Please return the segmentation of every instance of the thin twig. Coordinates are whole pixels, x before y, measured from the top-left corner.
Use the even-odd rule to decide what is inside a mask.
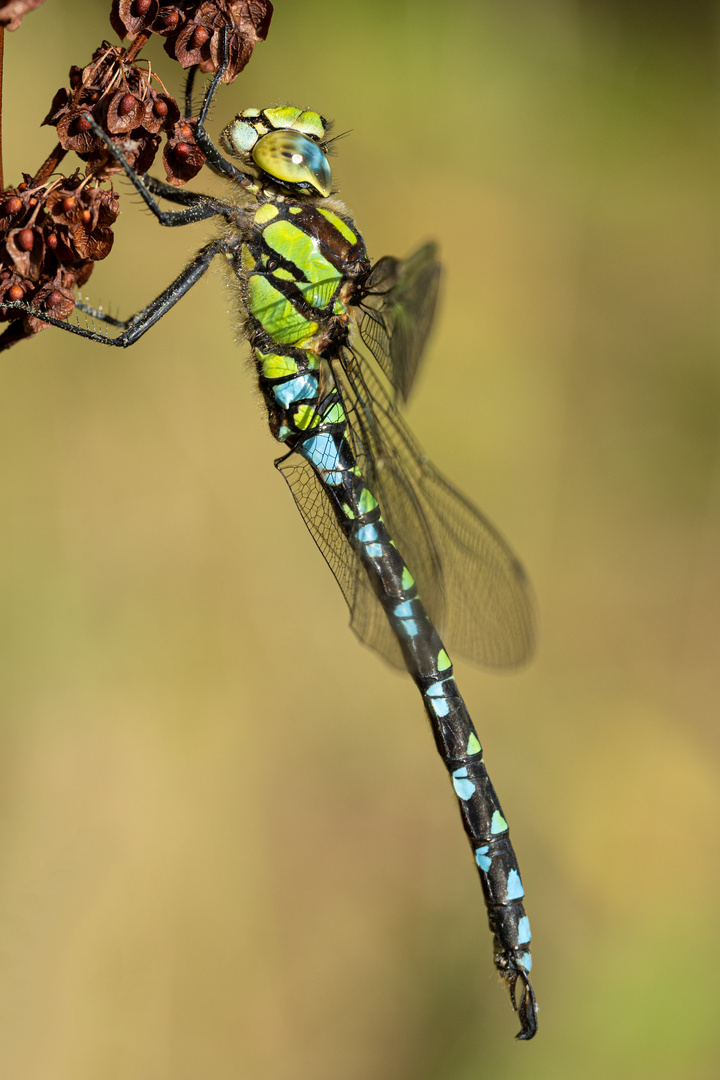
[[[3,77],[4,45],[4,27],[0,27],[0,190],[4,189],[3,168],[2,143],[2,99]]]

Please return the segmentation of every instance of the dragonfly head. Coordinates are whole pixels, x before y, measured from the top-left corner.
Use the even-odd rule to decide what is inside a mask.
[[[248,109],[238,115],[223,131],[220,137],[220,146],[231,156],[239,159],[246,165],[254,168],[264,177],[294,193],[326,197],[330,195],[332,188],[332,175],[326,152],[325,139],[328,127],[327,121],[317,113],[303,110],[293,106],[281,106],[264,110]]]

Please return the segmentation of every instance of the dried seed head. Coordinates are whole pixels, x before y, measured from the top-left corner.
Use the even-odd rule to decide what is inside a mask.
[[[164,5],[152,27],[153,31],[166,37],[165,51],[185,68],[198,65],[203,73],[217,71],[222,31],[227,30],[228,65],[222,81],[230,83],[247,64],[256,43],[267,37],[273,10],[270,0],[200,0],[181,4]]]
[[[95,262],[108,254],[113,244],[112,225],[118,216],[118,200],[114,193],[101,187],[96,180],[83,179],[77,171],[73,176],[31,187],[26,183],[6,192],[0,210],[0,315],[16,324],[4,332],[0,348],[42,328],[42,320],[17,310],[4,308],[2,301],[25,301],[59,318],[66,318],[73,309],[73,289],[87,281]]]
[[[196,121],[192,120],[180,119],[173,127],[172,133],[168,137],[163,156],[163,161],[169,183],[175,186],[181,186],[198,173],[205,161],[205,156],[195,142],[195,131]]]
[[[266,38],[272,15],[270,0],[113,0],[111,22],[118,35],[133,42],[129,49],[103,42],[85,67],[70,67],[69,86],[56,92],[44,123],[56,127],[59,145],[34,178],[26,175],[22,183],[0,194],[0,317],[12,322],[0,337],[0,349],[43,328],[42,319],[2,305],[22,300],[64,320],[73,309],[73,290],[87,281],[96,261],[108,255],[113,243],[112,226],[118,214],[117,196],[101,185],[122,168],[94,126],[104,130],[132,168],[141,175],[152,167],[163,133],[166,137],[163,160],[169,182],[178,187],[197,174],[206,160],[195,139],[196,121],[184,118],[177,103],[135,58],[147,37],[154,33],[165,37],[165,50],[185,68],[197,64],[204,73],[217,71],[223,38],[227,41],[223,80],[230,83],[248,62],[256,42]],[[0,0],[0,25],[14,25],[42,0]],[[85,175],[57,176],[57,167],[66,151],[74,151],[85,163]]]
[[[11,31],[18,29],[25,15],[42,4],[44,0],[5,0],[0,6],[0,28],[5,28]]]

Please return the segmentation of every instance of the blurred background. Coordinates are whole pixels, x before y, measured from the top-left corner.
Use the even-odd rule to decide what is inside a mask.
[[[720,1068],[718,890],[720,886],[720,348],[718,314],[718,5],[576,0],[356,0],[316,6],[278,0],[269,38],[234,85],[220,94],[211,131],[242,108],[291,101],[318,109],[351,134],[338,145],[334,177],[375,258],[437,237],[446,267],[442,308],[408,419],[431,457],[499,526],[525,561],[537,595],[540,647],[526,671],[498,676],[457,663],[457,678],[475,719],[520,858],[532,928],[541,1032],[531,1045],[512,1042],[519,1025],[495,976],[481,893],[450,788],[413,685],[355,642],[342,597],[271,462],[277,455],[234,323],[234,297],[218,268],[129,353],[115,353],[49,330],[0,357],[0,800],[0,1072],[13,1080],[367,1080],[715,1079]],[[72,63],[83,65],[109,29],[106,0],[49,0],[6,40],[4,151],[6,184],[36,170],[54,144],[52,129],[37,127]],[[97,268],[85,291],[123,317],[153,298],[209,234],[205,226],[161,231],[121,179],[122,209],[113,256]],[[157,41],[143,53],[176,93],[182,78]]]

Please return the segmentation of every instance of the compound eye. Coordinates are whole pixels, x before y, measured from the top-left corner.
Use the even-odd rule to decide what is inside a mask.
[[[240,117],[236,117],[234,121],[225,128],[220,136],[220,145],[230,156],[241,157],[250,151],[258,139],[258,133],[252,125],[243,121]]]
[[[326,156],[318,144],[300,133],[288,129],[272,131],[261,137],[252,149],[252,158],[256,165],[266,173],[280,182],[290,184],[308,184],[324,197],[330,196],[332,188],[332,179],[331,170]]]

